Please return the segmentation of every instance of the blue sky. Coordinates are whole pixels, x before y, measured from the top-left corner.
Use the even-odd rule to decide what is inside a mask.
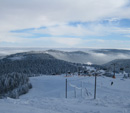
[[[125,48],[130,49],[130,4],[129,0],[118,0],[118,2],[115,0],[79,0],[81,1],[75,0],[35,0],[27,0],[29,1],[24,0],[20,1],[14,0],[4,0],[0,2],[0,6],[2,10],[0,10],[0,26],[1,24],[0,31],[0,47],[36,47],[59,48]]]

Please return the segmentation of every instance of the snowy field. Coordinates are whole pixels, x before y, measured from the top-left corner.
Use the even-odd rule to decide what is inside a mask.
[[[22,96],[18,99],[13,99],[9,98],[0,100],[0,113],[130,113],[130,79],[124,79],[121,77],[116,77],[116,79],[114,79],[106,77],[97,77],[97,97],[94,101],[94,77],[67,77],[68,93],[68,97],[66,100],[65,95],[65,83],[66,77],[62,76],[39,76],[41,77],[36,77],[30,78],[33,87],[29,92],[29,93]],[[113,82],[113,85],[111,85],[111,82]]]

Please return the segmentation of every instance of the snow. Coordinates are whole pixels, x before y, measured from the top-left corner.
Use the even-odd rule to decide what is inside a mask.
[[[15,60],[21,60],[25,58],[24,56],[16,56],[14,57],[8,58],[14,61]]]
[[[44,76],[34,77],[30,78],[31,84],[32,82],[33,87],[29,92],[28,94],[23,95],[18,99],[13,99],[9,98],[0,100],[0,113],[130,113],[130,89],[129,87],[130,79],[125,79],[120,76],[116,77],[116,79],[111,78],[102,76],[98,77],[97,78],[97,92],[96,99],[93,99],[94,87],[94,82],[95,78],[93,77],[81,77],[76,76],[68,77],[64,77],[64,75],[60,76]],[[65,81],[67,78],[68,86],[68,97],[66,100],[65,95]],[[75,89],[76,91],[76,99],[75,96]],[[112,80],[113,81],[113,85],[111,85]]]
[[[87,62],[88,65],[92,65],[92,63],[91,62]]]

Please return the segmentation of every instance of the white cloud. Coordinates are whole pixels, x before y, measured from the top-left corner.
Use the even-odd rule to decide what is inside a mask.
[[[91,23],[93,24],[86,25],[80,24],[76,26],[71,26],[67,24],[61,24],[57,26],[53,27],[48,27],[45,29],[36,29],[33,31],[31,32],[34,33],[49,34],[53,36],[75,36],[79,37],[92,36],[102,36],[106,35],[111,32],[110,27],[112,28],[112,26],[105,26],[101,24],[97,23]]]
[[[123,8],[123,6],[125,6],[128,0],[118,0],[118,3],[117,0],[79,0],[53,0],[24,0],[20,1],[14,0],[3,0],[5,1],[0,1],[0,8],[1,6],[0,15],[0,25],[2,25],[2,28],[13,30],[11,29],[19,29],[35,27],[39,27],[45,25],[52,25],[66,22],[71,21],[93,21],[98,20],[104,18],[112,17],[116,14],[117,16],[121,15],[120,18],[125,13],[129,14],[130,10]],[[123,10],[123,13],[119,13],[119,11],[122,12]]]
[[[73,47],[74,46],[75,47],[77,45],[82,44],[83,40],[79,38],[51,38],[50,40],[54,41],[55,42],[60,44],[64,44],[64,48],[66,46]]]
[[[22,36],[27,36],[32,34],[20,34],[10,33],[11,30],[13,30],[31,28],[38,28],[44,26],[48,26],[59,25],[56,27],[48,27],[47,29],[39,30],[34,31],[34,32],[39,33],[45,33],[58,36],[58,35],[62,35],[79,36],[77,37],[84,36],[103,36],[110,33],[115,32],[119,33],[120,32],[126,34],[124,33],[129,33],[129,29],[125,29],[115,28],[112,26],[104,26],[100,24],[92,24],[88,26],[85,27],[81,25],[79,25],[76,27],[66,25],[66,23],[73,21],[89,22],[102,20],[103,19],[108,19],[112,21],[116,19],[126,18],[130,18],[130,8],[128,7],[124,7],[128,4],[128,0],[74,0],[20,0],[22,1],[14,0],[1,0],[0,3],[0,9],[1,7],[0,14],[0,42],[23,43],[29,43],[37,41],[38,42],[42,41],[43,43],[47,41],[51,41],[58,44],[65,44],[69,46],[75,46],[82,43],[86,40],[87,42],[87,39],[75,38],[67,38],[63,37],[59,38],[60,37],[50,38],[46,37],[37,39],[28,39],[20,37]],[[99,39],[98,42],[103,42],[105,41]],[[94,39],[90,41],[94,43]]]
[[[124,35],[129,38],[130,38],[130,35]]]
[[[130,34],[130,28],[125,28],[113,27],[113,32],[121,34]]]

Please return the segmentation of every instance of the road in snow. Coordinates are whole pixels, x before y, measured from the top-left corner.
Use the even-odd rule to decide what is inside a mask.
[[[19,98],[21,99],[13,99],[9,98],[0,100],[0,113],[130,113],[130,79],[122,79],[122,77],[118,77],[115,79],[110,78],[106,77],[98,77],[97,80],[97,99],[95,100],[93,99],[94,83],[94,77],[68,77],[68,97],[69,98],[65,99],[65,80],[66,78],[62,76],[39,76],[41,77],[36,77],[30,78],[33,87],[29,92],[29,93],[24,95]],[[80,89],[76,89],[76,99],[75,96],[75,88],[70,86],[75,86]],[[111,83],[113,80],[114,84],[112,86]],[[81,85],[82,87],[82,97],[81,94]]]

